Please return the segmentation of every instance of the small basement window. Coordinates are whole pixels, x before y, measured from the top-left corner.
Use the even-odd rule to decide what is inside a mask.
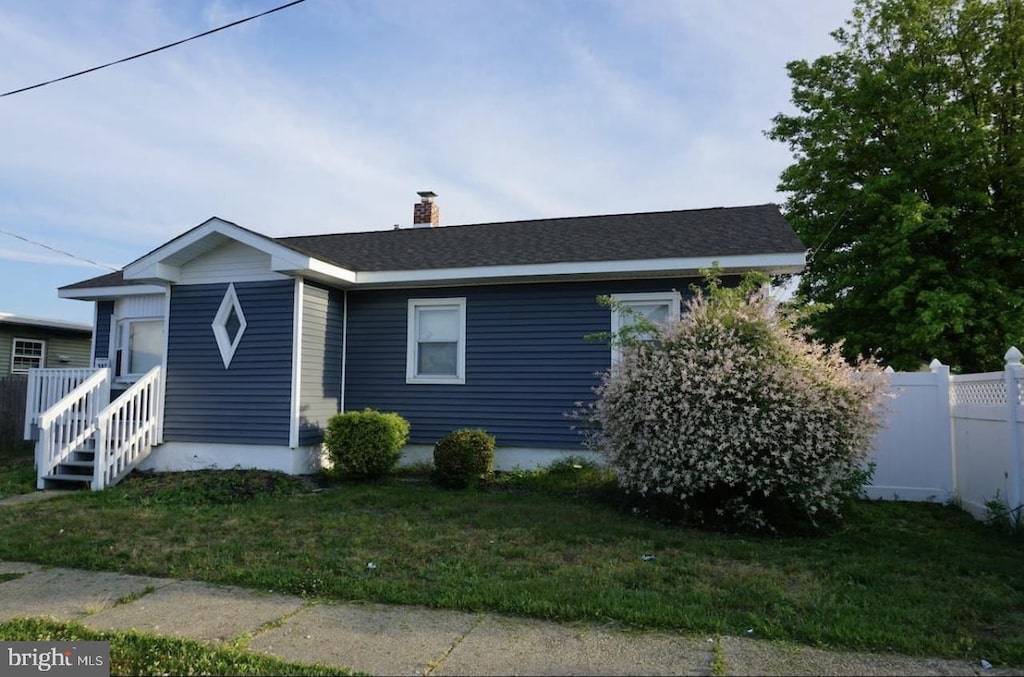
[[[465,384],[466,308],[466,298],[440,298],[436,299],[409,299],[408,304],[407,362],[407,383],[452,384]]]
[[[27,373],[32,368],[41,368],[45,366],[45,341],[33,339],[19,338],[13,338],[12,351],[11,373]]]

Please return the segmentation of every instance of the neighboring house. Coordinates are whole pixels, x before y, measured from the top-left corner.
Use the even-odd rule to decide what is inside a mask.
[[[26,375],[32,367],[61,368],[88,367],[91,363],[92,326],[85,324],[29,317],[0,312],[0,377],[16,374]]]
[[[791,274],[803,270],[806,249],[774,205],[579,217],[441,227],[434,194],[424,191],[414,209],[414,227],[381,231],[273,238],[214,217],[113,273],[60,288],[59,297],[95,302],[94,367],[109,367],[113,393],[143,382],[160,420],[139,451],[92,486],[99,488],[124,473],[157,444],[141,467],[168,469],[242,466],[308,472],[317,466],[322,430],[333,413],[367,407],[401,413],[412,425],[406,459],[422,457],[442,435],[461,427],[483,428],[497,437],[499,467],[534,464],[580,450],[580,437],[565,414],[588,397],[613,358],[609,344],[584,339],[620,324],[617,313],[597,303],[598,295],[614,295],[655,319],[674,316],[701,270],[717,263],[726,276],[755,270]],[[51,452],[56,462],[70,452]]]
[[[0,452],[21,449],[27,396],[26,379],[30,369],[42,367],[57,368],[88,367],[90,363],[92,329],[91,325],[30,317],[0,312]]]

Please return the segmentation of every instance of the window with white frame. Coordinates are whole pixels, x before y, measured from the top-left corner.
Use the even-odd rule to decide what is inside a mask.
[[[123,381],[136,381],[154,367],[162,364],[164,345],[164,328],[162,319],[143,318],[123,319],[118,322],[118,349],[116,358],[117,378]]]
[[[419,383],[465,384],[466,312],[466,298],[438,298],[433,299],[409,299],[408,304],[407,364],[407,383]]]
[[[12,373],[26,373],[32,368],[41,368],[45,366],[45,341],[34,339],[18,338],[13,338],[11,370]]]
[[[611,317],[611,331],[617,335],[621,331],[635,325],[641,317],[654,324],[660,325],[679,319],[681,299],[678,291],[664,292],[612,294],[612,298],[620,307],[613,307]],[[633,338],[650,341],[655,337],[648,334],[638,334]],[[612,358],[615,362],[619,357],[619,352],[613,345]]]

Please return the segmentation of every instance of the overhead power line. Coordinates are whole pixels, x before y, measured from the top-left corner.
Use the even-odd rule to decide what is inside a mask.
[[[306,1],[304,0],[294,0],[285,4],[252,16],[238,20],[184,39],[104,64],[73,73],[57,78],[29,86],[13,90],[0,94],[0,98],[20,93],[93,72],[112,66],[153,54],[212,34],[296,5]]]
[[[89,264],[101,268],[116,272],[120,269],[91,260],[31,239],[21,235],[2,229],[0,229],[0,234],[7,235],[33,245],[41,247],[51,251]]]
[[[849,203],[843,210],[824,237],[815,249],[809,254],[812,259],[824,245],[835,229],[839,224],[844,215],[849,209]]]

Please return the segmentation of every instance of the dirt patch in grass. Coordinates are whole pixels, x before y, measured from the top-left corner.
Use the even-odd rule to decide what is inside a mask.
[[[176,473],[134,472],[122,481],[119,490],[124,498],[146,504],[225,505],[272,499],[280,499],[317,490],[322,487],[317,478],[310,476],[295,476],[273,471],[229,469],[225,470],[204,470]]]

